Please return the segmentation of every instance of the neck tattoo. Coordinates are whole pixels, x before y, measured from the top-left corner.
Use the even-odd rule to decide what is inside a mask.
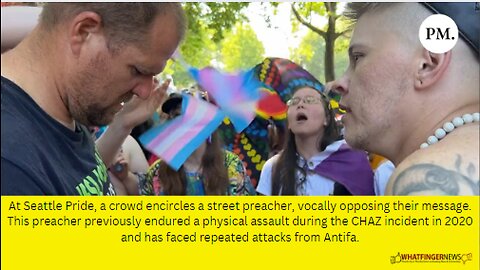
[[[421,149],[426,148],[431,145],[436,143],[440,140],[444,138],[447,134],[452,132],[455,129],[466,124],[468,124],[474,122],[479,122],[480,115],[479,112],[475,112],[477,113],[469,114],[465,114],[461,117],[456,117],[451,121],[446,122],[442,127],[437,129],[434,134],[434,135],[428,137],[426,142],[422,143],[420,146]]]

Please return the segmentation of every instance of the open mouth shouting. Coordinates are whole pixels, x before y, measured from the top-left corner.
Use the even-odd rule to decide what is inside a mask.
[[[296,115],[296,119],[295,117],[297,123],[301,124],[306,122],[307,120],[308,122],[308,118],[306,114],[302,112],[300,112]]]

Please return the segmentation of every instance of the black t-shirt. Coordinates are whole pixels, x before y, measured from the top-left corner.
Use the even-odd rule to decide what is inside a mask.
[[[96,150],[94,142],[87,129],[77,122],[75,131],[69,129],[54,119],[38,106],[32,98],[18,86],[2,76],[1,81],[1,195],[115,195],[114,190],[108,176],[106,167]]]

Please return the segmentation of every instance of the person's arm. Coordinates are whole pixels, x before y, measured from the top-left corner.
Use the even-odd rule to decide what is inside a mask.
[[[21,6],[9,6],[1,8],[1,53],[13,48],[18,44],[35,28],[38,23],[38,19],[42,9],[41,7]]]
[[[132,171],[130,164],[131,157],[130,159],[129,153],[126,152],[122,146],[113,164],[109,168],[110,173],[112,181],[116,190],[118,195],[139,195],[139,176]],[[146,170],[142,173],[145,174]]]
[[[260,195],[272,195],[272,169],[273,165],[278,158],[278,155],[277,155],[267,160],[262,169],[259,181],[258,182],[256,190]]]
[[[148,168],[149,166],[145,156],[140,146],[136,140],[130,135],[126,137],[126,139],[122,146],[124,151],[128,157],[130,166],[130,171],[136,173],[143,173],[143,174],[147,173]]]
[[[139,195],[139,177],[138,175],[133,173],[127,169],[123,169],[127,171],[126,172],[125,176],[122,176],[122,178],[116,176],[116,174],[111,171],[110,172],[111,180],[117,194],[118,195]]]
[[[125,104],[123,109],[118,113],[116,115],[114,119],[107,129],[96,142],[97,149],[105,164],[111,164],[121,146],[134,127],[145,121],[152,116],[154,112],[160,105],[170,82],[171,81],[167,80],[159,86],[161,87],[155,87],[151,94],[147,99],[143,100],[135,96],[130,101]]]

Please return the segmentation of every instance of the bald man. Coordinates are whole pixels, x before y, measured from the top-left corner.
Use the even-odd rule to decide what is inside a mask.
[[[386,194],[403,195],[479,195],[479,189],[479,60],[478,56],[479,26],[479,15],[474,3],[423,4],[415,3],[352,3],[347,8],[347,16],[356,22],[349,48],[350,65],[343,76],[331,86],[342,95],[340,106],[347,112],[342,121],[345,126],[345,139],[352,146],[385,156],[395,164],[396,168],[387,186]],[[419,27],[423,20],[434,13],[445,13],[453,17],[459,28],[461,38],[453,49],[445,53],[433,53],[426,50],[418,39]]]

